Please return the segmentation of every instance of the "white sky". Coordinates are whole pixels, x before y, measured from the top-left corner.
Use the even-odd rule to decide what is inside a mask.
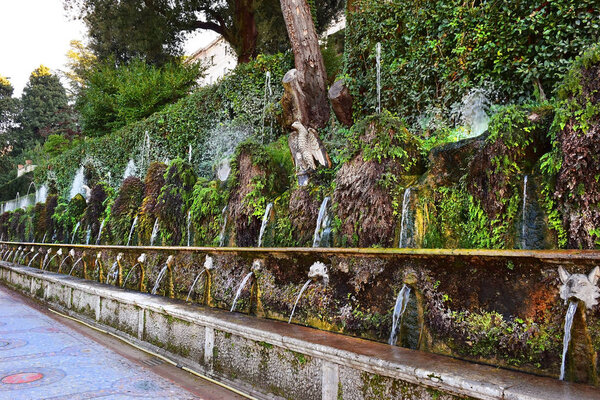
[[[27,82],[32,71],[42,64],[48,67],[54,72],[63,69],[66,61],[66,55],[71,40],[80,40],[86,42],[86,30],[84,24],[80,21],[74,21],[66,15],[62,0],[0,0],[0,75],[8,77],[15,89],[14,96],[20,96],[24,86]],[[187,40],[184,53],[189,54],[216,37],[212,32],[200,32]]]

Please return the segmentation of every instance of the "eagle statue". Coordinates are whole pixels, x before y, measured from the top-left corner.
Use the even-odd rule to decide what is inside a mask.
[[[309,180],[300,178],[307,175],[309,171],[315,170],[317,166],[316,162],[325,167],[331,167],[331,162],[328,155],[323,146],[318,136],[318,132],[314,129],[310,127],[306,128],[301,122],[296,121],[291,125],[294,130],[289,137],[289,145],[298,173],[299,181],[302,186],[306,184]]]

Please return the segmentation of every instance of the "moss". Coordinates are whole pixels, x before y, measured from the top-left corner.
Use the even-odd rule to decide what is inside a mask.
[[[259,344],[257,345],[264,347],[266,349],[273,349],[274,346],[272,344],[262,341],[260,341],[256,343]]]
[[[565,246],[569,248],[594,249],[600,247],[600,191],[599,184],[600,180],[600,161],[597,156],[600,152],[600,86],[597,81],[600,70],[600,45],[595,45],[576,60],[561,86],[559,92],[561,99],[551,131],[553,142],[553,151],[542,161],[541,168],[546,178],[545,193],[547,197],[546,205],[553,226],[557,231]]]
[[[192,195],[197,176],[190,164],[180,159],[174,159],[164,174],[165,184],[161,189],[160,194],[157,200],[156,209],[157,215],[163,229],[163,237],[166,245],[181,245],[185,243],[185,229],[187,225],[187,212],[192,204]]]
[[[58,241],[68,240],[74,243],[81,242],[82,233],[84,230],[82,226],[77,230],[78,238],[73,238],[72,235],[75,234],[74,229],[77,224],[80,223],[86,209],[87,205],[85,198],[81,194],[77,194],[67,203],[59,203],[52,217],[57,233],[57,237]]]
[[[377,374],[372,374],[365,372],[361,372],[361,378],[362,384],[361,389],[364,399],[381,399],[386,398],[386,389],[383,377]]]
[[[405,189],[414,183],[417,176],[423,173],[425,167],[421,141],[418,137],[409,133],[400,118],[385,113],[381,115],[369,117],[357,123],[346,135],[346,149],[341,155],[341,168],[336,172],[333,200],[336,217],[334,227],[338,235],[337,240],[345,245],[363,247],[379,246],[388,247],[396,247],[395,233],[401,211],[402,200]]]
[[[194,187],[192,196],[193,200],[190,210],[195,233],[193,243],[197,245],[218,245],[219,234],[221,230],[224,220],[222,210],[226,203],[226,199],[228,194],[216,181],[210,181],[201,178],[196,183]]]
[[[152,162],[148,168],[144,182],[145,188],[143,201],[140,210],[138,230],[141,244],[149,244],[154,226],[157,216],[157,202],[162,188],[165,184],[165,175],[167,168],[166,164],[159,162]]]
[[[110,209],[109,225],[110,229],[110,242],[114,244],[126,244],[128,239],[132,223],[137,213],[143,199],[144,185],[139,178],[133,177],[128,177],[123,182],[116,198]]]
[[[107,200],[111,197],[113,197],[113,191],[111,187],[105,183],[101,182],[94,186],[91,191],[90,197],[84,216],[85,225],[90,229],[90,238],[92,238],[91,244],[95,244],[95,241],[98,236],[101,223],[106,218]]]
[[[302,366],[309,362],[310,357],[308,357],[301,353],[293,351],[290,351],[290,352],[294,357],[299,365]]]
[[[287,145],[282,139],[265,147],[251,139],[240,144],[236,150],[232,164],[232,178],[228,185],[230,192],[228,204],[228,213],[231,219],[235,243],[241,247],[253,246],[257,244],[259,228],[268,203],[272,202],[288,189],[291,183],[290,177],[293,172],[293,168]]]
[[[469,166],[469,172],[463,180],[467,183],[464,187],[473,198],[475,204],[484,211],[486,220],[483,225],[492,241],[485,247],[502,248],[514,248],[515,238],[514,225],[521,209],[523,177],[533,171],[539,158],[552,148],[547,134],[554,114],[553,106],[545,105],[543,106],[506,106],[492,117],[489,127],[489,134],[483,147],[474,156]]]
[[[51,239],[54,233],[54,222],[52,218],[51,218],[54,213],[56,208],[58,204],[58,196],[54,194],[48,194],[45,205],[45,234],[47,238],[47,242],[51,242]]]

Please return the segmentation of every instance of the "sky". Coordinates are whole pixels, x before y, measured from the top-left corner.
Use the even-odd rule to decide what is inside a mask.
[[[82,21],[77,21],[66,15],[62,0],[0,0],[0,75],[9,78],[15,90],[14,96],[19,97],[32,72],[42,64],[51,69],[54,74],[63,69],[67,59],[66,55],[71,40],[79,40],[86,43],[86,29]],[[185,53],[190,54],[197,49],[215,38],[214,33],[200,32],[189,38],[185,44]]]

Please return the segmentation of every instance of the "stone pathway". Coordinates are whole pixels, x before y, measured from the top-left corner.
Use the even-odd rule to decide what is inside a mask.
[[[114,400],[137,399],[175,399],[180,400],[201,399],[180,387],[173,382],[161,377],[66,326],[45,315],[34,308],[22,302],[20,298],[10,293],[6,288],[0,287],[0,399],[23,400],[45,399],[60,400],[66,399],[77,400],[101,398]]]

